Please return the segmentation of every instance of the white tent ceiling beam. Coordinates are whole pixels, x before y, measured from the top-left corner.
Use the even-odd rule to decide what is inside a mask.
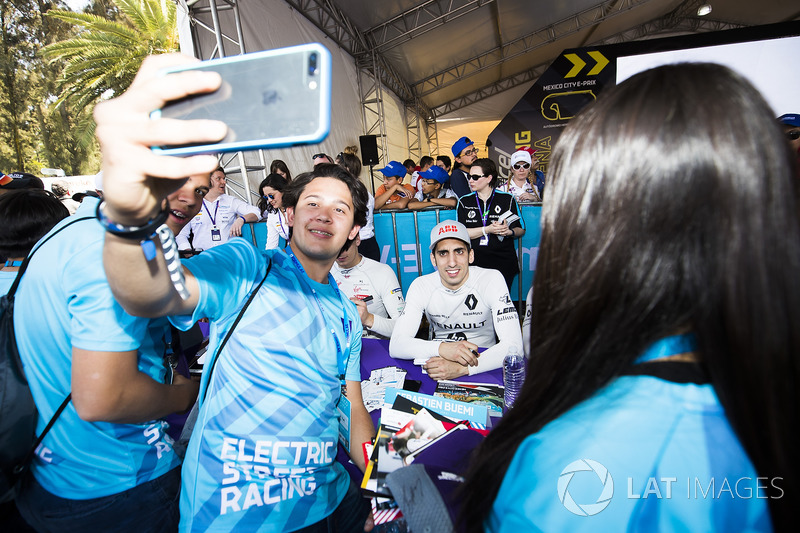
[[[420,98],[426,96],[442,88],[499,65],[511,59],[543,46],[549,45],[562,38],[598,24],[653,0],[611,0],[602,2],[564,19],[475,56],[449,68],[436,73],[415,83],[413,87]]]
[[[356,56],[369,52],[371,47],[367,43],[364,36],[346,14],[331,2],[326,0],[285,0],[287,4],[303,15],[325,34],[352,56]]]
[[[703,2],[696,0],[687,0],[670,13],[631,29],[623,31],[585,46],[612,44],[631,41],[647,37],[658,37],[665,32],[676,33],[698,33],[738,28],[743,26],[696,17],[696,9]],[[552,59],[519,73],[512,75],[460,97],[436,106],[433,110],[438,118],[468,106],[481,100],[517,86],[534,81],[540,77],[549,67],[553,60]]]
[[[488,97],[495,95],[512,88],[538,79],[549,67],[552,61],[548,61],[525,71],[509,76],[489,85],[450,101],[435,107],[433,111],[437,117],[442,117],[457,110],[461,109]]]
[[[430,31],[484,6],[495,2],[495,0],[428,0],[420,5],[399,14],[383,23],[371,28],[364,32],[381,53]]]
[[[616,34],[593,44],[597,45],[616,44],[636,40],[640,40],[647,37],[660,37],[659,33],[667,32],[680,34],[691,33],[701,33],[742,28],[746,25],[729,23],[725,22],[705,19],[693,18],[688,18],[669,26],[665,25],[665,21],[659,19]]]

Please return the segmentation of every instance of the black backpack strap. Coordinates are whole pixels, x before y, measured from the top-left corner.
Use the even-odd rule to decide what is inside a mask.
[[[240,321],[248,307],[255,297],[266,279],[272,267],[272,260],[269,261],[263,278],[251,293],[244,305],[237,316],[234,322],[231,326],[222,342],[218,348],[214,358],[208,371],[208,376],[206,382],[206,387],[203,392],[203,399],[205,399],[208,387],[210,384],[214,367],[220,355],[223,348],[231,336],[235,328]]]
[[[71,399],[71,391],[62,402],[40,435],[39,435],[21,463],[14,468],[14,473],[18,475],[22,474],[27,468],[36,450],[52,427],[58,418],[69,403]]]

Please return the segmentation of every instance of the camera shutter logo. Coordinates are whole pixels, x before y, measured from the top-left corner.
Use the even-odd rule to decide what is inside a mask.
[[[602,464],[589,459],[581,459],[571,463],[564,468],[559,477],[557,487],[559,499],[566,509],[579,516],[592,516],[598,514],[608,506],[612,498],[614,489],[612,476]],[[603,485],[602,490],[595,503],[578,504],[574,501],[568,489],[569,484],[576,472],[588,472],[593,470]]]

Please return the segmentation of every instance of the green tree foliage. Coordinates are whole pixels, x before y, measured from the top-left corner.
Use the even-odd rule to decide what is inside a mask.
[[[42,16],[55,6],[64,5],[43,0],[3,0],[0,4],[0,108],[0,169],[7,172],[18,170],[39,174],[42,167],[61,168],[69,175],[97,171],[97,148],[79,145],[75,139],[76,124],[91,117],[89,110],[68,105],[54,107],[58,92],[57,80],[63,67],[59,60],[46,65],[40,54],[42,48],[50,43],[71,37],[74,33],[70,26],[55,19],[48,19]]]
[[[15,0],[8,0],[0,3],[0,28],[2,40],[0,52],[0,129],[3,133],[3,143],[0,147],[0,163],[6,172],[17,170],[25,171],[27,162],[35,156],[34,142],[31,136],[32,118],[27,102],[30,100],[32,68],[35,61],[35,37],[32,31],[35,19],[39,16],[31,2]]]
[[[119,20],[111,20],[89,13],[77,13],[61,10],[51,10],[48,15],[75,26],[78,32],[77,36],[48,46],[42,51],[49,60],[64,61],[66,65],[60,80],[64,89],[57,103],[68,101],[81,108],[95,103],[109,93],[120,94],[129,87],[144,58],[149,55],[177,51],[179,44],[175,15],[175,4],[170,0],[112,0],[122,14]]]
[[[0,0],[0,172],[23,171],[39,173],[42,167],[61,168],[69,175],[95,173],[99,166],[99,152],[93,136],[94,126],[92,111],[95,103],[104,97],[123,92],[131,83],[144,57],[150,54],[174,51],[178,49],[178,36],[175,21],[175,6],[173,0],[93,0],[84,13],[76,13],[66,10],[62,0]]]

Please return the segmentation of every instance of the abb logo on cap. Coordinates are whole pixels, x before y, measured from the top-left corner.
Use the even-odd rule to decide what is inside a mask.
[[[451,232],[457,232],[458,230],[457,226],[453,225],[445,225],[440,228],[438,235],[439,234],[440,235],[444,233]]]

